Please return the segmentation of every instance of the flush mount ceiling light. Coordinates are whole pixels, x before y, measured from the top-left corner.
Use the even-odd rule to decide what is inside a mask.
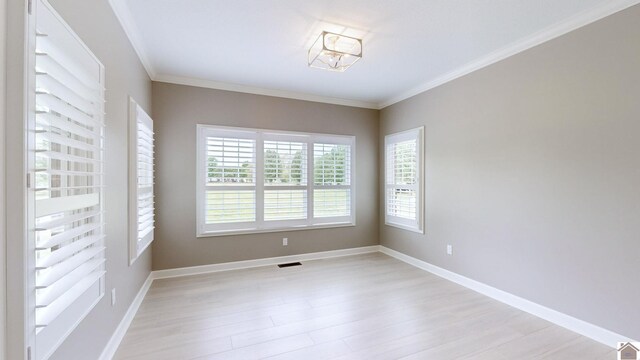
[[[362,40],[347,36],[323,31],[308,51],[308,66],[333,71],[343,72],[362,57]]]

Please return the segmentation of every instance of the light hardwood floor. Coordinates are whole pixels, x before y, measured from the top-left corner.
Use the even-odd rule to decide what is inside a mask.
[[[431,359],[478,359],[485,360],[532,359],[616,359],[613,349],[382,254],[370,254],[304,262],[302,266],[281,269],[273,266],[154,281],[122,343],[115,356],[117,360],[248,359]]]

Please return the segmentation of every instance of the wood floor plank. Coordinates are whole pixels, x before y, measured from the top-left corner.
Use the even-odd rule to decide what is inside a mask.
[[[292,351],[266,358],[269,360],[316,360],[335,359],[341,355],[349,353],[350,351],[349,347],[341,340],[337,340],[329,343],[315,345]]]
[[[320,359],[344,360],[351,359],[474,359],[478,360],[535,359],[598,359],[615,358],[615,351],[591,340],[380,253],[368,254],[303,262],[302,266],[282,269],[272,266],[189,276],[154,281],[115,356],[115,360],[188,360],[239,359],[246,360],[267,358],[274,360],[297,359],[307,360]]]
[[[314,344],[310,337],[305,334],[302,334],[269,341],[262,343],[244,347],[212,355],[195,358],[198,360],[232,360],[261,359],[276,355],[282,354],[299,349],[314,345]]]
[[[546,353],[538,358],[557,359],[573,359],[596,360],[608,359],[613,360],[617,358],[615,352],[613,352],[611,348],[583,337],[577,337],[575,340],[568,342],[562,347],[554,351],[553,350]]]
[[[522,336],[498,346],[490,348],[486,351],[480,353],[485,357],[493,357],[499,359],[512,359],[516,358],[539,359],[549,358],[550,355],[562,348],[569,342],[575,340],[581,336],[558,326],[550,326],[535,332]],[[472,354],[467,358],[472,359],[476,356]],[[585,356],[589,355],[586,349]]]
[[[196,341],[185,339],[179,342],[162,340],[151,344],[139,344],[121,348],[116,356],[113,360],[185,360],[226,351],[233,350],[230,337],[219,337],[221,338],[210,339],[203,341]]]

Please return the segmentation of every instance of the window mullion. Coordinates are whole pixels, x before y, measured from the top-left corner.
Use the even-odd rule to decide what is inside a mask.
[[[264,227],[264,141],[262,133],[258,133],[256,139],[256,143],[255,162],[256,166],[255,173],[256,178],[255,199],[256,227],[260,229]]]

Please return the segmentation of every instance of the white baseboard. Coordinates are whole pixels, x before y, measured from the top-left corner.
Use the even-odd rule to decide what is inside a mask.
[[[618,342],[622,342],[635,341],[629,338],[592,324],[522,298],[442,268],[386,247],[380,244],[380,252],[438,276],[458,284],[513,307],[526,312],[606,345],[615,348]]]
[[[311,253],[259,259],[233,262],[215,264],[162,270],[152,271],[153,279],[160,279],[184,276],[202,274],[216,272],[242,269],[265,266],[274,265],[282,263],[313,260],[353,255],[377,252],[379,251],[379,245],[345,249]]]
[[[140,289],[114,333],[107,344],[99,358],[99,360],[111,360],[115,354],[131,323],[135,316],[143,300],[153,281],[153,272],[151,272]]]

